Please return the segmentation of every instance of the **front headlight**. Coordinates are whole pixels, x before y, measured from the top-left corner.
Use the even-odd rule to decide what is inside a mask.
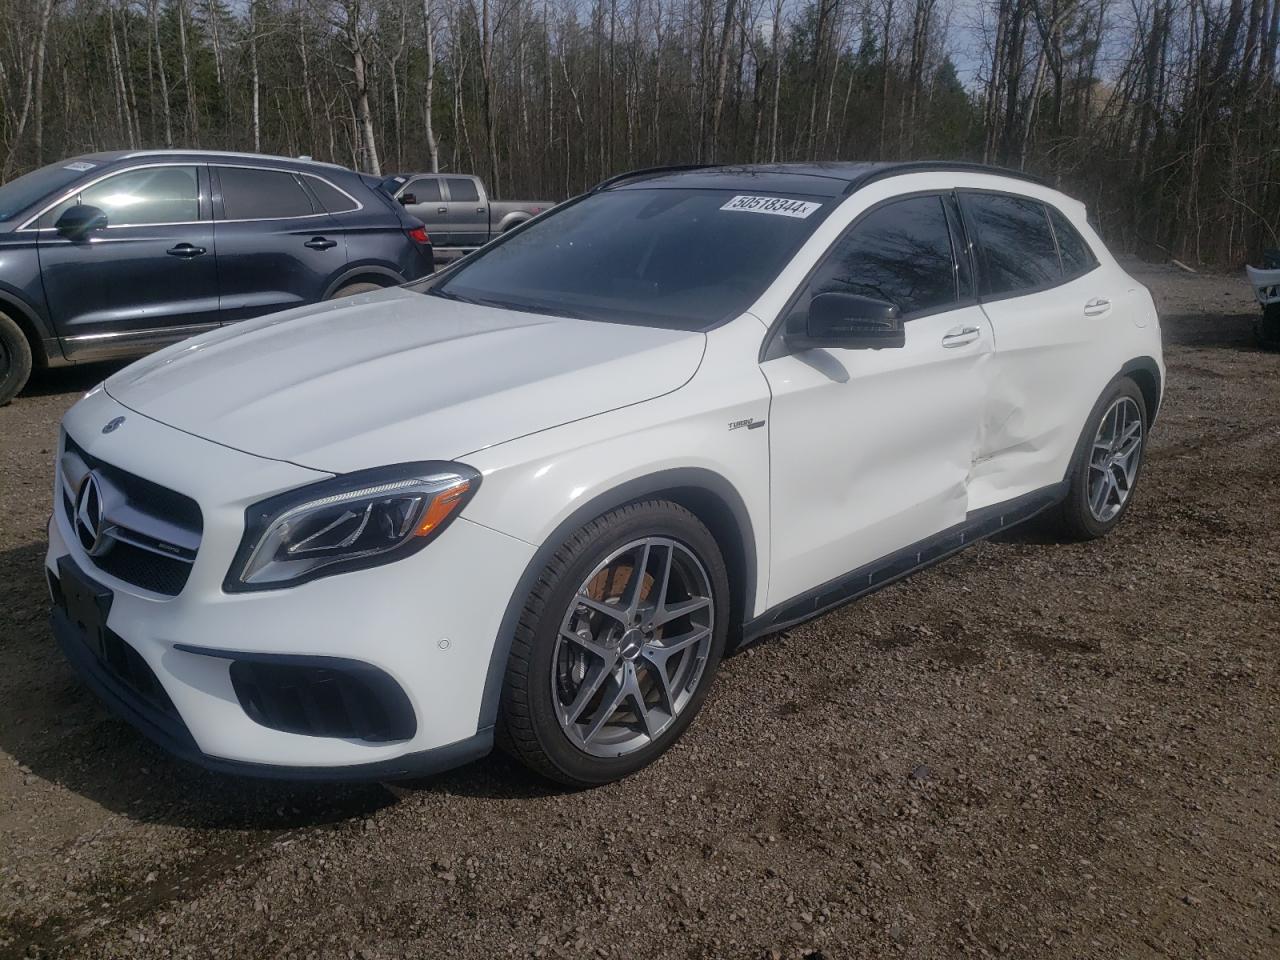
[[[316,578],[395,561],[422,548],[450,523],[480,486],[480,473],[458,463],[435,461],[404,464],[355,472],[292,490],[247,508],[245,534],[223,586],[230,593],[292,586]]]

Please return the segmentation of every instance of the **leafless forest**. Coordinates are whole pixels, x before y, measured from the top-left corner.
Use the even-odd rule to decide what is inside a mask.
[[[1032,170],[1086,199],[1106,234],[1120,247],[1233,266],[1280,242],[1280,0],[231,0],[8,0],[0,5],[0,161],[3,178],[74,153],[108,148],[193,146],[314,155],[378,173],[437,168],[485,174],[498,195],[568,196],[621,169],[670,162],[943,157],[982,160]]]

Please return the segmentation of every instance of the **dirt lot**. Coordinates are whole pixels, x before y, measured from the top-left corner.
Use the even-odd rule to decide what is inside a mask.
[[[0,415],[0,957],[586,957],[942,957],[1280,957],[1280,355],[1256,352],[1247,332],[1253,309],[1244,281],[1140,269],[1161,300],[1170,373],[1166,405],[1152,439],[1142,488],[1127,521],[1104,543],[1061,546],[1028,531],[989,544],[730,660],[691,734],[654,768],[622,784],[581,794],[556,791],[498,756],[426,783],[338,788],[261,785],[205,774],[170,759],[100,708],[63,663],[49,638],[41,563],[57,419],[104,370],[47,375]]]

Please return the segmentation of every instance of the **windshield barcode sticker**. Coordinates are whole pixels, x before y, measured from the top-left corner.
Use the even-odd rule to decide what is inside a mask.
[[[76,161],[65,165],[64,164],[64,169],[80,172],[88,171],[94,168],[95,164],[83,161]]]
[[[734,197],[721,207],[722,210],[759,213],[799,218],[806,218],[821,207],[821,203],[776,197],[739,195]]]

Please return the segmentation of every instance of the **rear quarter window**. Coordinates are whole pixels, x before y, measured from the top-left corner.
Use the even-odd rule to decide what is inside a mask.
[[[351,197],[322,178],[312,175],[306,175],[305,180],[325,210],[331,214],[345,213],[359,209],[359,204]]]
[[[1051,205],[1046,205],[1061,256],[1064,279],[1070,280],[1089,272],[1098,266],[1098,260],[1087,243],[1062,212]]]
[[[1063,272],[1057,246],[1044,203],[1034,199],[1000,194],[966,193],[961,198],[966,224],[974,232],[980,277],[979,289],[983,296],[1006,296],[1046,288],[1062,282]]]

